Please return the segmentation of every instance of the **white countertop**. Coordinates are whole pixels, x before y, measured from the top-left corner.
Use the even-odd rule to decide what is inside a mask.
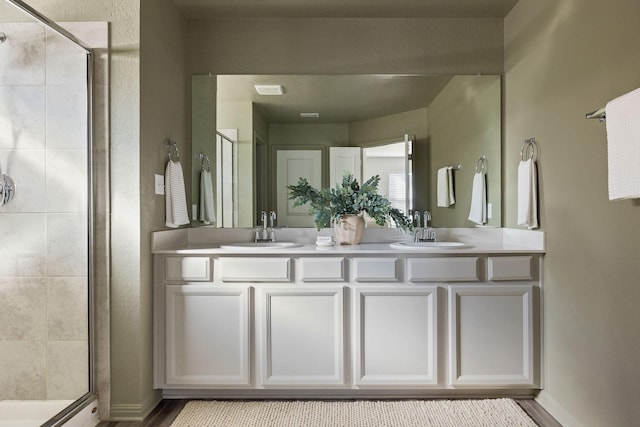
[[[464,242],[465,246],[457,248],[395,248],[390,245],[397,240],[397,234],[385,237],[383,232],[370,233],[369,240],[375,239],[379,241],[364,241],[360,245],[316,246],[313,242],[318,233],[308,235],[298,229],[281,230],[282,238],[277,240],[299,243],[303,245],[289,248],[220,248],[221,245],[236,242],[251,242],[249,234],[241,230],[234,234],[231,230],[195,228],[164,231],[153,233],[152,250],[153,254],[167,254],[240,255],[244,256],[259,255],[338,255],[378,254],[431,255],[492,254],[544,253],[544,232],[498,228],[494,229],[439,229],[442,238],[438,241],[447,241]]]

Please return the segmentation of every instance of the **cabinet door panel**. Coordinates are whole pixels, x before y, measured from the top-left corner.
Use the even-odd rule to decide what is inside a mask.
[[[515,385],[534,386],[534,364],[533,351],[534,339],[533,316],[533,286],[489,286],[479,285],[477,286],[452,286],[449,291],[450,358],[449,363],[451,384],[457,386],[511,386]]]
[[[260,287],[257,291],[258,327],[260,333],[258,357],[261,371],[260,378],[262,386],[338,386],[344,384],[343,287],[326,287],[282,288]]]
[[[172,281],[207,281],[211,280],[210,257],[179,257],[169,256],[165,258],[165,279]]]
[[[411,287],[395,286],[393,287],[362,288],[355,290],[354,307],[354,353],[355,358],[354,375],[354,383],[358,386],[399,386],[403,387],[437,385],[437,358],[436,353],[437,331],[436,287]]]
[[[168,385],[190,385],[194,386],[215,385],[246,385],[250,384],[249,365],[249,286],[229,287],[198,285],[166,286],[166,381]]]

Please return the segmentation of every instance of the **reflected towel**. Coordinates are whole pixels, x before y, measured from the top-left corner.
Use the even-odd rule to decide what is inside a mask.
[[[633,198],[640,198],[640,88],[611,101],[606,106],[606,126],[608,145],[608,186],[609,200],[617,200]]]
[[[471,205],[468,219],[473,222],[483,226],[487,221],[487,207],[486,184],[486,176],[484,172],[476,172],[473,179],[472,190]]]
[[[165,225],[172,228],[176,228],[181,225],[189,224],[190,222],[187,209],[185,189],[183,173],[181,165],[179,161],[175,162],[169,160],[165,172],[165,197],[166,219]]]
[[[537,180],[536,165],[533,159],[520,162],[518,169],[518,208],[517,225],[521,226],[525,226],[529,229],[538,228],[537,203]]]
[[[443,167],[438,170],[437,175],[437,207],[448,207],[455,203],[455,197],[453,185],[453,172],[451,167]]]
[[[214,199],[211,172],[203,169],[201,172],[200,187],[199,210],[199,220],[206,224],[212,224],[215,220],[214,203]]]

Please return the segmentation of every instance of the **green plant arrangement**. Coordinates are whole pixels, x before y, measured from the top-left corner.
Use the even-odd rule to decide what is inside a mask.
[[[343,177],[341,184],[337,184],[335,188],[324,188],[319,190],[311,187],[305,178],[300,178],[297,184],[287,186],[290,200],[294,200],[294,206],[301,206],[309,202],[309,211],[314,217],[314,221],[318,230],[324,227],[328,227],[342,215],[367,213],[377,224],[382,226],[391,218],[398,227],[404,230],[412,230],[412,221],[396,208],[392,208],[390,202],[385,198],[377,193],[380,176],[376,175],[370,178],[361,186],[352,174],[346,173]]]

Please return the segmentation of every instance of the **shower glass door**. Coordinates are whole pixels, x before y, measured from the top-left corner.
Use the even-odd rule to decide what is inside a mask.
[[[54,425],[53,419],[62,420],[65,409],[87,398],[91,391],[90,323],[91,231],[91,55],[48,24],[32,14],[24,3],[4,0],[0,6],[0,57],[0,167],[15,182],[15,197],[0,208],[0,358],[0,425]]]

